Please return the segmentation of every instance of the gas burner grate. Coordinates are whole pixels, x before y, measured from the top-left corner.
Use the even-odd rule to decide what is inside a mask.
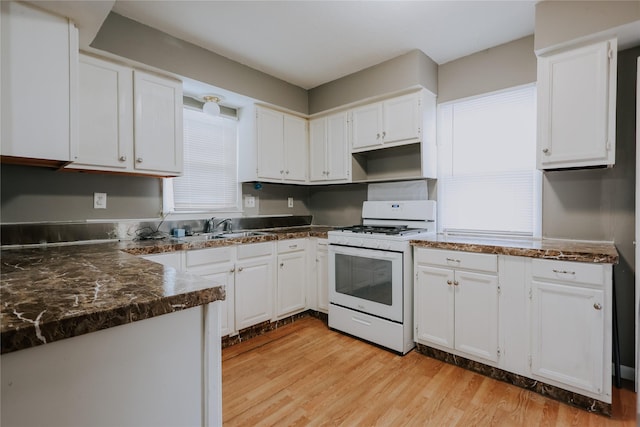
[[[338,229],[339,231],[362,234],[371,234],[394,235],[403,235],[419,233],[425,230],[419,228],[411,229],[405,225],[395,226],[376,226],[354,225],[355,226],[342,227]]]

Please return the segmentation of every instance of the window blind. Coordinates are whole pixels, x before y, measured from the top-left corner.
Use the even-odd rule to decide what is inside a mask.
[[[209,116],[199,111],[188,109],[184,109],[184,172],[181,177],[173,178],[173,187],[174,209],[177,211],[238,210],[238,204],[239,186],[237,178],[237,122],[229,119]]]
[[[466,232],[533,236],[539,233],[540,175],[535,163],[536,121],[535,87],[528,86],[441,105],[439,109],[439,149],[438,194],[440,232]]]

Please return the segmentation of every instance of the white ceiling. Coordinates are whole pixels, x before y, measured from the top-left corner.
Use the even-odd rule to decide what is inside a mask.
[[[534,33],[534,0],[490,1],[260,1],[199,1],[177,0],[159,1],[117,0],[113,8],[114,12],[306,89],[312,88],[416,49],[420,50],[440,64]]]

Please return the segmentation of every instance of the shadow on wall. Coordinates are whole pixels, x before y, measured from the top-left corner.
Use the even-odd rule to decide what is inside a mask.
[[[362,209],[363,202],[367,200],[367,184],[345,184],[341,185],[310,187],[310,209],[313,216],[313,223],[317,225],[347,226],[361,223]]]
[[[160,218],[162,207],[161,179],[156,178],[57,171],[45,168],[2,164],[0,171],[1,179],[0,216],[2,223],[23,222],[78,221],[90,219],[119,219]],[[93,209],[93,192],[107,193],[107,209]]]

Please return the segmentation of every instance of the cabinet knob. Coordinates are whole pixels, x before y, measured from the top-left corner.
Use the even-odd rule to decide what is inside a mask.
[[[459,282],[457,281],[455,281],[453,282],[454,286],[459,286]]]
[[[237,271],[239,272],[243,271],[243,268],[242,267],[238,267]]]
[[[137,159],[136,157],[136,162],[138,163],[142,163],[143,161],[144,160],[140,157],[138,157]]]
[[[377,133],[376,138],[376,139],[380,139],[380,133]]]
[[[125,156],[120,156],[119,159],[120,162],[125,162],[127,159],[127,157]]]
[[[547,148],[545,148],[541,151],[545,154],[549,154],[550,150]]]
[[[233,268],[228,272],[233,273],[235,272],[235,268]]]
[[[280,268],[283,268],[284,264],[285,263],[280,263]]]
[[[382,135],[383,140],[386,136],[386,131],[383,131],[382,134]]]
[[[286,170],[285,173],[288,174],[289,174],[289,170]]]
[[[283,174],[284,172],[284,170],[280,170],[280,174]]]
[[[602,305],[599,303],[594,303],[593,307],[595,308],[593,309],[600,310],[602,309]]]
[[[450,280],[447,280],[447,285],[451,285],[454,283]]]

